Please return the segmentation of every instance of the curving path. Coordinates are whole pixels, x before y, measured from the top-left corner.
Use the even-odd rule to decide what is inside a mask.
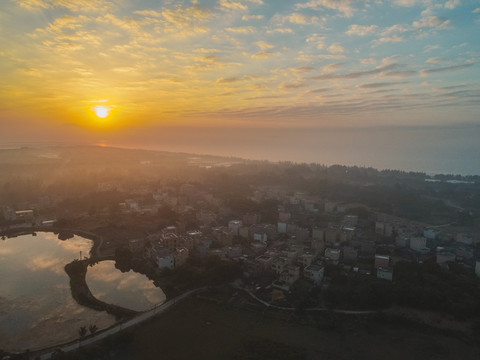
[[[35,359],[45,360],[49,359],[58,351],[69,352],[94,343],[132,327],[142,322],[166,311],[179,302],[192,295],[207,288],[202,286],[202,288],[194,289],[168,301],[159,306],[158,306],[151,310],[144,312],[130,320],[120,323],[109,328],[82,339],[52,348],[39,351],[33,354]]]
[[[330,311],[338,313],[349,314],[373,314],[378,312],[380,310],[353,310],[331,309],[323,307],[321,308],[309,308],[304,311]],[[296,308],[287,307],[283,307],[271,304],[259,298],[249,290],[245,288],[243,288],[236,284],[232,284],[233,287],[239,290],[245,291],[247,293],[254,299],[269,308],[274,308],[280,310],[290,311],[294,311]],[[381,310],[386,310],[385,308]]]

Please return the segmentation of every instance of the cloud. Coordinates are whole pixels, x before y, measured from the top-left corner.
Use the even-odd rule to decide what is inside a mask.
[[[251,34],[255,32],[255,27],[249,26],[245,26],[247,27],[229,27],[225,29],[228,32],[238,34]]]
[[[480,13],[480,7],[475,9],[471,12],[474,13],[477,14],[475,13]]]
[[[194,52],[205,53],[219,53],[222,51],[219,49],[213,49],[197,48],[199,49],[195,49]]]
[[[162,17],[162,13],[159,12],[154,10],[137,10],[139,11],[134,11],[134,14],[146,16],[155,17]]]
[[[365,59],[361,59],[360,62],[365,65],[370,64],[375,64],[376,62],[377,61],[373,58],[363,58]]]
[[[438,73],[449,72],[451,72],[465,69],[470,67],[474,65],[473,63],[469,63],[471,64],[467,64],[457,65],[445,67],[433,69],[425,70],[420,71],[420,75],[423,77]]]
[[[449,28],[451,24],[451,21],[447,19],[436,16],[427,16],[418,21],[413,22],[413,27],[418,28],[428,28],[445,29]]]
[[[328,47],[328,51],[333,54],[336,54],[345,52],[345,49],[339,44],[333,44]]]
[[[364,25],[351,25],[350,24],[349,29],[346,33],[348,35],[366,36],[375,32],[378,30],[378,26],[376,25],[362,26]]]
[[[418,73],[417,71],[409,70],[405,70],[401,71],[391,71],[379,73],[381,77],[386,77],[403,78],[413,76],[417,74]]]
[[[317,17],[299,13],[292,13],[292,14],[284,18],[287,20],[287,21],[294,24],[307,25],[319,24],[321,20]]]
[[[449,0],[444,4],[445,8],[450,9],[454,9],[458,6],[460,5],[460,0]]]
[[[73,12],[103,12],[108,11],[114,8],[114,4],[110,1],[102,0],[14,0],[18,5],[26,9],[31,10],[45,9],[62,8],[67,9]]]
[[[323,67],[322,70],[325,73],[331,73],[336,71],[340,68],[342,64],[340,63],[336,63],[334,64],[330,64]]]
[[[276,29],[272,29],[265,31],[268,33],[266,34],[280,33],[285,34],[289,33],[293,33],[293,30],[290,28],[274,28]]]
[[[283,83],[279,85],[279,89],[284,90],[295,90],[301,88],[303,88],[309,86],[305,83],[300,81],[296,82],[288,83]]]
[[[196,6],[190,7],[180,7],[173,10],[167,9],[161,12],[164,19],[173,24],[179,27],[189,27],[193,26],[199,22],[203,22],[211,18],[213,14],[209,10]]]
[[[242,20],[246,21],[255,20],[261,20],[265,17],[262,15],[243,15],[242,18]]]
[[[390,37],[382,37],[374,41],[374,45],[389,43],[396,42],[403,42],[404,40],[404,38],[402,36],[394,35]]]
[[[354,8],[352,6],[352,0],[312,0],[303,4],[297,4],[297,8],[301,9],[304,8],[310,8],[318,10],[325,8],[338,11],[338,12],[342,13],[344,17],[352,17],[354,12]]]
[[[313,67],[305,66],[303,67],[301,67],[289,68],[289,70],[298,75],[299,74],[303,74],[312,72],[314,69]]]
[[[392,86],[401,85],[407,84],[407,82],[379,82],[375,83],[368,83],[360,85],[358,85],[355,87],[362,89],[367,89],[380,88]]]
[[[392,70],[398,68],[398,64],[390,64],[388,65],[380,66],[374,69],[365,71],[354,72],[343,74],[324,74],[316,76],[310,77],[310,79],[317,80],[341,79],[352,79],[379,74],[383,72],[388,70]]]
[[[419,5],[424,6],[426,6],[431,2],[427,0],[394,0],[394,4],[400,6],[407,7],[411,7]]]
[[[428,53],[432,51],[437,50],[441,48],[439,45],[430,45],[425,48],[424,53]]]
[[[263,41],[259,41],[255,43],[261,50],[272,49],[276,46]]]
[[[231,0],[220,0],[219,2],[222,7],[227,8],[233,10],[248,10],[248,7],[242,3]]]
[[[263,51],[262,51],[252,55],[251,54],[251,58],[256,59],[265,59],[269,58],[273,56],[277,56],[281,54],[279,52]]]
[[[217,79],[216,82],[218,84],[230,84],[242,82],[247,82],[253,80],[257,80],[263,78],[260,76],[244,75],[246,76],[236,77],[228,77],[224,78],[224,77]]]
[[[443,61],[443,59],[438,57],[433,57],[435,58],[430,58],[426,60],[426,63],[433,64],[439,63]]]

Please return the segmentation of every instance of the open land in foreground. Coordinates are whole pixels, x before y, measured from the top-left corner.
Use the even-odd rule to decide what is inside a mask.
[[[480,358],[480,349],[473,339],[464,337],[461,332],[439,330],[420,324],[403,320],[394,320],[376,315],[365,316],[332,314],[327,312],[301,315],[264,308],[242,294],[238,294],[227,302],[219,303],[210,298],[202,296],[191,298],[179,304],[166,314],[140,325],[130,334],[128,343],[115,358],[120,360],[143,359],[168,359],[172,360],[195,359],[293,359],[323,360],[352,359],[377,359],[404,360],[453,359],[476,360]]]

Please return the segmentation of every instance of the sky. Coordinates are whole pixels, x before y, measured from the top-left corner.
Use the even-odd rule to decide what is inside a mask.
[[[188,132],[209,129],[305,129],[411,127],[453,127],[478,126],[480,110],[480,1],[473,0],[217,0],[162,1],[144,0],[1,0],[0,8],[0,143],[44,140],[95,141],[125,139],[131,134],[141,143],[143,134],[149,137],[178,127]]]

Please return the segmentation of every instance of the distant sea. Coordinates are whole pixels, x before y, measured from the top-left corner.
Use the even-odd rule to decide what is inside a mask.
[[[464,126],[424,127],[331,128],[324,129],[286,128],[190,128],[174,127],[139,130],[95,140],[89,144],[102,144],[119,147],[239,157],[248,159],[316,163],[328,165],[339,164],[353,166],[423,172],[430,174],[480,175],[480,126],[474,125]],[[3,148],[20,146],[20,144],[0,144]],[[24,143],[24,146],[40,145]]]

